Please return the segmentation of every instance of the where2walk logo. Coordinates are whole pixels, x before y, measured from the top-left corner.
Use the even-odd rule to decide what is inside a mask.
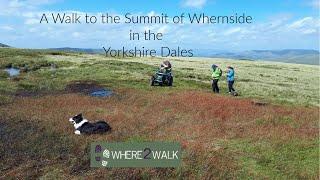
[[[91,143],[91,155],[90,166],[93,167],[179,167],[181,160],[181,147],[179,143],[171,142],[133,142],[115,143],[99,142]]]

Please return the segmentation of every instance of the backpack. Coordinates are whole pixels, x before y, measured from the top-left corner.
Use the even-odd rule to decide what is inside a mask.
[[[219,73],[220,78],[222,75],[222,70],[220,68],[217,70],[221,71]]]

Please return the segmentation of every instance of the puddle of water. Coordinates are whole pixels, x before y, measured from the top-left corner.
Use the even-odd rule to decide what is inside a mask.
[[[56,71],[57,67],[55,64],[51,64],[50,69],[50,71]]]
[[[106,89],[99,89],[92,91],[90,94],[90,96],[99,97],[108,97],[112,95],[114,93],[110,90]]]
[[[97,82],[93,81],[76,81],[72,83],[71,83],[66,86],[65,91],[71,93],[81,93],[89,96],[98,97],[108,97],[113,95],[114,94],[112,90],[105,88],[99,85]]]
[[[6,68],[5,70],[8,74],[9,72],[9,75],[10,77],[17,76],[20,74],[20,69],[14,68]]]

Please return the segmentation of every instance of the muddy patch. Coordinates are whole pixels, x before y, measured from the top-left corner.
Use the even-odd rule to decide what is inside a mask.
[[[250,102],[252,103],[250,104],[252,104],[256,106],[266,106],[270,103],[264,101],[260,101],[254,100]]]
[[[113,91],[109,89],[105,88],[94,81],[75,81],[68,84],[67,85],[64,90],[55,90],[51,91],[45,90],[32,91],[24,90],[17,90],[13,95],[17,97],[37,97],[51,95],[58,95],[74,93],[78,93],[94,97],[108,97],[114,95]]]
[[[113,95],[113,92],[109,89],[107,89],[103,87],[96,82],[92,81],[78,81],[71,83],[66,86],[65,91],[71,93],[80,93],[91,96],[96,97],[107,97]]]

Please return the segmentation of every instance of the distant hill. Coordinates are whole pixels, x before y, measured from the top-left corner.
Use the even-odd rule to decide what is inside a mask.
[[[99,54],[104,52],[103,49],[98,49],[82,48],[75,48],[67,47],[64,47],[60,48],[50,48],[50,50],[54,50],[66,52],[79,52],[91,54]]]
[[[202,50],[198,55],[199,56],[211,57],[222,58],[226,58],[248,60],[262,60],[273,61],[291,63],[308,64],[319,65],[319,51],[315,50],[301,49],[285,49],[283,50],[254,50],[237,52],[217,51]]]
[[[11,47],[5,44],[0,43],[0,47]]]
[[[303,64],[319,65],[319,58],[320,54],[318,50],[300,49],[295,49],[273,50],[260,50],[236,51],[204,49],[194,49],[194,57],[203,57],[224,58],[244,60],[260,61],[258,60],[281,62]],[[54,50],[68,52],[79,52],[91,54],[100,54],[104,53],[103,49],[78,48],[63,47],[61,48],[52,48],[49,50]]]

